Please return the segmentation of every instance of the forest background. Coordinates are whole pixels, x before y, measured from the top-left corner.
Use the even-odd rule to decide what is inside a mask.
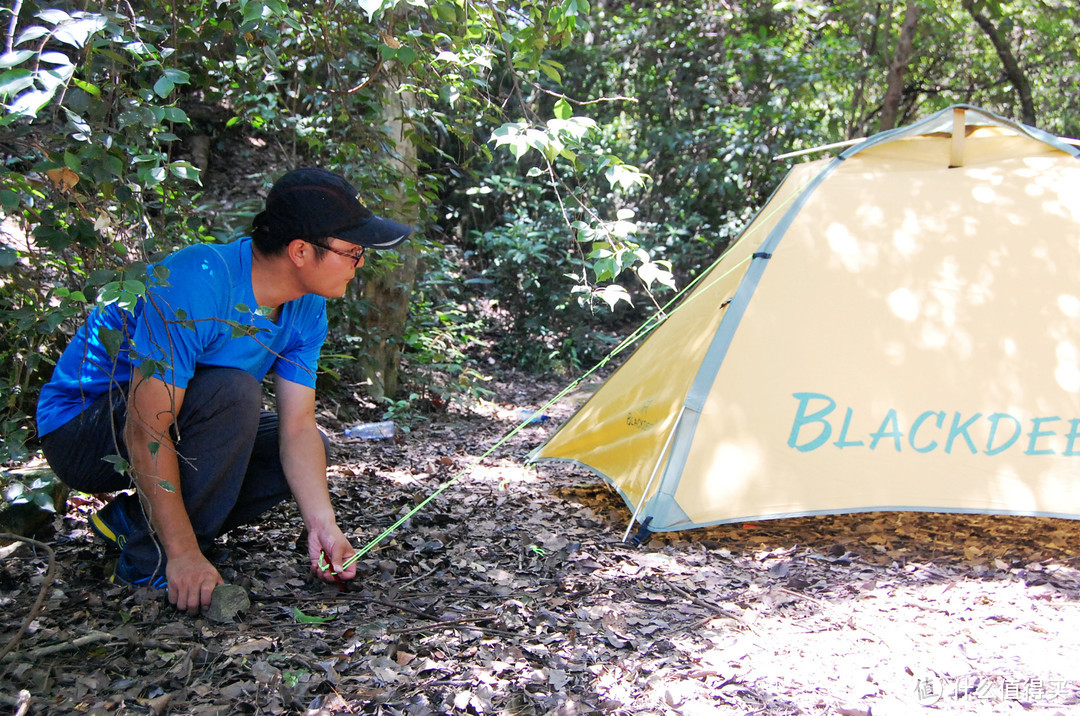
[[[968,103],[1063,136],[1080,136],[1079,5],[1057,1],[895,0],[694,0],[663,4],[612,0],[365,0],[331,3],[237,0],[96,3],[14,0],[1,9],[0,102],[0,460],[12,466],[35,453],[34,404],[57,356],[88,310],[114,301],[129,306],[143,293],[146,263],[188,243],[229,241],[243,235],[273,179],[296,165],[321,165],[347,175],[372,209],[419,227],[407,248],[372,260],[332,321],[320,382],[345,421],[365,403],[402,422],[461,400],[483,399],[489,358],[531,371],[575,374],[601,359],[614,343],[716,260],[797,160],[777,156],[902,125],[954,103]],[[9,501],[49,500],[42,490],[22,484],[5,486]]]

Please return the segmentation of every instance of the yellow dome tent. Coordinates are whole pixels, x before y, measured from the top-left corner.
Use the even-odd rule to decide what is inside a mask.
[[[757,519],[878,510],[971,512],[1080,518],[1080,163],[1075,146],[1041,131],[968,106],[947,108],[917,124],[873,136],[833,158],[797,165],[734,245],[636,351],[530,459],[568,461],[588,467],[611,482],[647,531],[662,531]]]

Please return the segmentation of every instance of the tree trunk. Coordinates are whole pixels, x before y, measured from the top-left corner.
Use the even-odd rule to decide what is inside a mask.
[[[964,0],[963,6],[991,41],[1002,63],[1006,77],[1017,92],[1021,106],[1022,122],[1032,126],[1036,126],[1036,114],[1030,84],[1026,76],[1020,67],[1006,39],[990,19],[977,10],[973,0]]]
[[[362,286],[362,296],[371,308],[367,317],[369,342],[363,349],[365,378],[370,381],[369,394],[377,400],[394,397],[398,392],[402,339],[409,311],[411,296],[416,280],[419,252],[415,238],[396,248],[395,252],[399,261],[390,268],[376,271]],[[415,96],[409,92],[399,92],[387,84],[384,90],[383,116],[390,149],[386,160],[395,168],[395,174],[401,178],[393,192],[393,201],[386,212],[388,217],[414,225],[418,219],[416,205],[408,202],[404,186],[417,172],[417,149],[406,133],[408,111],[416,105]]]
[[[916,31],[918,15],[917,0],[908,0],[904,18],[890,68],[888,73],[886,90],[879,129],[882,131],[894,128],[898,117],[900,103],[903,96],[904,74],[909,61]]]

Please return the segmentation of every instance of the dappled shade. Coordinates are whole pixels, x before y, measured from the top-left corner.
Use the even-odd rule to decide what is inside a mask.
[[[657,531],[772,517],[874,510],[920,510],[1080,516],[1080,164],[1073,148],[1043,133],[970,108],[952,108],[911,127],[873,137],[837,158],[798,165],[738,241],[603,388],[532,457],[583,464],[613,482],[640,522]]]

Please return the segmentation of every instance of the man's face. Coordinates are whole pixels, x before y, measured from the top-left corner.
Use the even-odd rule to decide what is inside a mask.
[[[328,298],[344,296],[349,283],[355,276],[356,269],[364,265],[364,247],[332,237],[327,240],[325,248],[330,249],[323,254],[321,260],[313,267],[317,274],[311,291]]]
[[[303,293],[330,298],[339,298],[345,295],[351,281],[355,278],[356,270],[364,265],[364,247],[332,237],[319,244],[308,241],[309,255],[317,258],[307,260],[300,271],[300,279],[303,283]],[[316,245],[320,246],[327,251],[320,252],[315,249]]]

